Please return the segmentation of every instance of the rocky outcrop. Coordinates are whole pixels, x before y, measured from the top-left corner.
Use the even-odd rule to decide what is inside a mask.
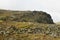
[[[50,15],[45,12],[41,11],[32,11],[30,12],[26,12],[19,14],[21,15],[17,14],[13,15],[16,16],[18,15],[20,17],[16,17],[18,18],[13,20],[17,21],[26,22],[33,22],[44,23],[53,24],[54,23]],[[22,14],[23,14],[23,15],[22,16]]]
[[[31,22],[44,23],[53,24],[54,23],[49,13],[48,15],[46,12],[40,11],[10,11],[6,13],[10,14],[12,14],[3,18],[0,19],[7,21],[9,20],[12,21],[25,22]]]

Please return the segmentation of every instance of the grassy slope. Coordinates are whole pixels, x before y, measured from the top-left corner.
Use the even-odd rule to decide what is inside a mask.
[[[41,33],[33,34],[24,34],[26,33],[22,34],[18,34],[17,33],[13,34],[6,36],[8,37],[0,35],[1,37],[0,38],[3,38],[1,39],[0,40],[1,40],[5,38],[5,37],[8,38],[13,38],[14,39],[15,37],[16,40],[20,39],[18,40],[60,40],[60,37],[56,37],[44,34],[45,33],[39,34]],[[42,29],[49,27],[50,26],[54,27],[53,26],[57,28],[60,27],[60,25],[52,24],[46,24],[38,23],[26,22],[4,22],[2,23],[1,21],[0,26],[3,25],[4,25],[3,28],[6,27],[10,27],[12,25],[16,27],[17,29],[22,28],[27,28],[31,27],[32,28],[37,28],[35,27],[40,28],[44,28]],[[10,32],[10,29],[9,30]]]

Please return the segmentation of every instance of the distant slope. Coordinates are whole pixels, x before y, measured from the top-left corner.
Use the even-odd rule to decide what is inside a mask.
[[[56,22],[56,24],[60,24],[60,22]]]

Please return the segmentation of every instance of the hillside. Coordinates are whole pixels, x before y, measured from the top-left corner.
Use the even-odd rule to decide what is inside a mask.
[[[9,21],[13,21],[22,22],[34,22],[41,23],[54,24],[54,23],[50,15],[45,12],[41,11],[12,11],[4,10],[6,11],[1,10],[0,13],[1,15],[0,20],[2,20],[7,21],[5,20]]]
[[[0,40],[60,40],[60,25],[54,23],[51,16],[49,16],[51,15],[47,13],[42,11],[18,11],[4,10],[0,10]]]

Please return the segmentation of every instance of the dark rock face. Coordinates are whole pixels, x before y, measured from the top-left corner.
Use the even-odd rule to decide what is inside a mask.
[[[52,24],[54,23],[50,15],[45,12],[42,11],[31,11],[31,12],[28,12],[28,11],[20,14],[17,14],[16,15],[14,14],[14,16],[16,16],[17,18],[14,19],[14,21],[21,21],[21,22],[38,22],[38,23],[48,23],[48,24]],[[17,16],[17,15],[19,15]],[[19,16],[19,17],[18,17]]]

